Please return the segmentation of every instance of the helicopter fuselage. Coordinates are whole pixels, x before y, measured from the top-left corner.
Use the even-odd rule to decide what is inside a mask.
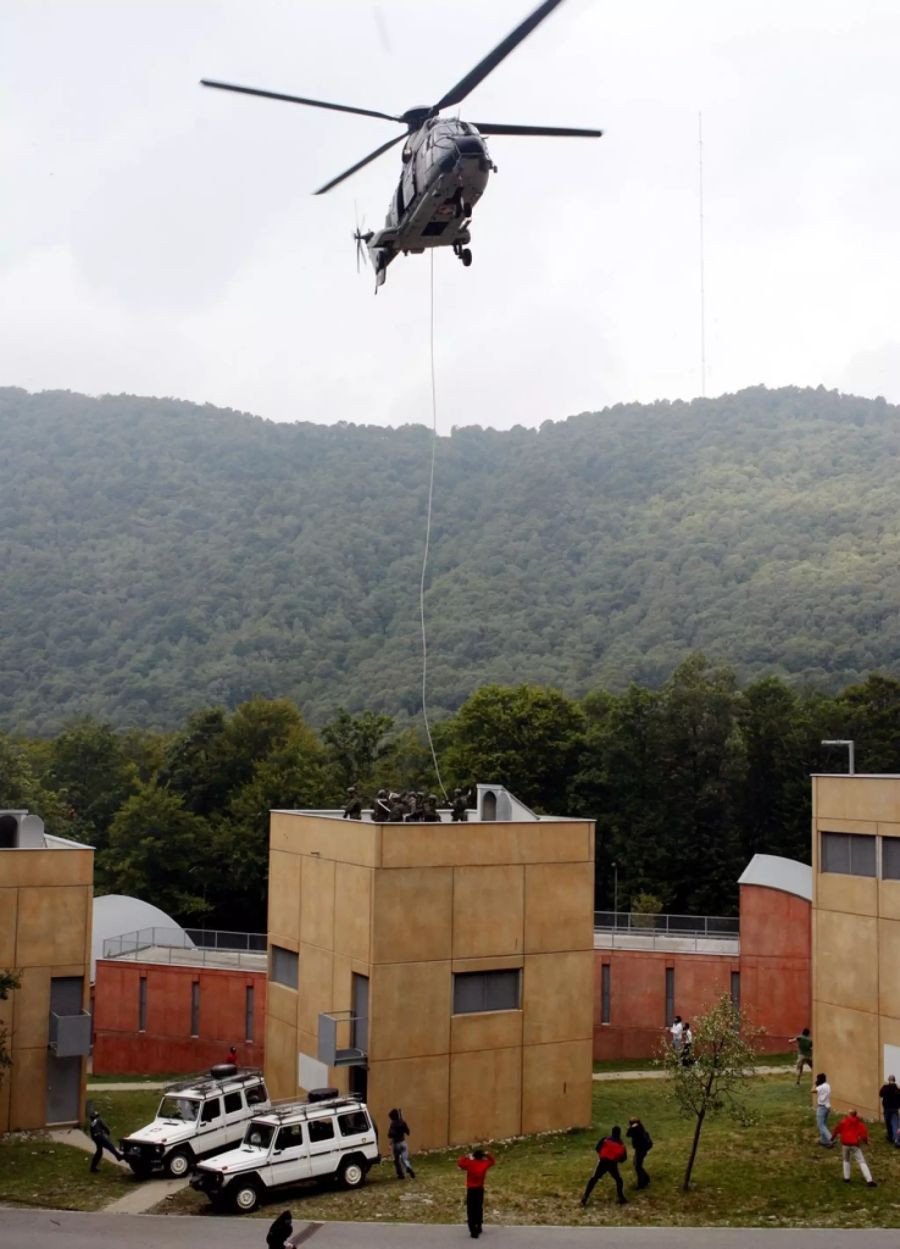
[[[434,117],[410,133],[402,149],[403,172],[391,201],[383,229],[373,233],[366,241],[379,285],[383,282],[387,265],[400,253],[420,253],[429,248],[450,246],[468,264],[472,256],[464,250],[470,240],[469,223],[475,206],[483,194],[491,172],[495,170],[484,139],[475,126],[464,121]]]

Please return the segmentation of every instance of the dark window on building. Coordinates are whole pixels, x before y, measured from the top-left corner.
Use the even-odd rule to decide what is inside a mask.
[[[821,852],[820,863],[822,872],[856,875],[867,877],[876,877],[876,836],[827,832],[822,832],[821,837]]]
[[[203,1106],[201,1117],[201,1123],[207,1123],[219,1118],[221,1115],[221,1099],[217,1097],[206,1102]]]
[[[884,837],[882,841],[882,878],[892,880],[900,880],[900,838]]]
[[[520,1009],[520,969],[454,974],[453,1009],[454,1014],[473,1013]]]
[[[610,964],[602,964],[601,969],[601,1023],[606,1024],[610,1023],[610,992],[611,970]]]
[[[139,1008],[138,1031],[146,1031],[147,1025],[147,980],[146,976],[141,976],[139,980]]]
[[[193,981],[191,991],[191,1036],[199,1036],[200,1026],[200,986],[199,981]]]
[[[243,1100],[240,1092],[225,1093],[224,1100],[224,1108],[226,1114],[240,1112],[243,1108]]]
[[[309,1120],[308,1125],[310,1143],[320,1142],[333,1139],[334,1135],[334,1125],[332,1119]]]
[[[732,1004],[736,1011],[740,1011],[741,1005],[740,978],[740,972],[736,971],[731,971],[731,998]]]
[[[368,1049],[369,979],[365,976],[353,972],[351,983],[351,1003],[350,1046],[365,1053]]]
[[[363,1111],[353,1111],[338,1116],[338,1123],[341,1135],[347,1136],[363,1134],[369,1130],[368,1119]]]
[[[667,1027],[671,1026],[674,1021],[675,981],[675,975],[674,968],[666,968],[665,973],[665,1023]]]
[[[252,1042],[254,1038],[255,1018],[254,986],[248,984],[245,991],[245,1039]]]
[[[295,990],[298,988],[298,977],[299,961],[297,953],[272,944],[271,949],[271,963],[270,978],[274,982]]]

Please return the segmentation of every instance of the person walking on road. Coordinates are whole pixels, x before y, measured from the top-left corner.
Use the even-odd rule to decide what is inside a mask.
[[[596,1148],[598,1162],[594,1173],[588,1182],[580,1203],[582,1207],[586,1206],[594,1187],[603,1175],[611,1174],[616,1187],[618,1204],[625,1204],[624,1188],[618,1165],[627,1159],[627,1152],[621,1138],[621,1128],[614,1125],[609,1136],[598,1141]]]
[[[458,1166],[466,1172],[466,1198],[467,1224],[472,1238],[478,1238],[482,1232],[485,1176],[487,1172],[495,1163],[493,1156],[481,1149],[473,1149],[470,1155],[458,1158]]]
[[[637,1182],[636,1187],[641,1190],[650,1184],[650,1177],[644,1168],[643,1163],[653,1144],[649,1133],[638,1117],[630,1117],[626,1136],[632,1145],[632,1158]]]
[[[894,1075],[889,1075],[887,1081],[879,1091],[883,1109],[883,1113],[888,1143],[900,1145],[898,1138],[898,1123],[900,1123],[900,1091]]]
[[[795,1070],[797,1074],[796,1085],[800,1084],[804,1067],[808,1067],[812,1073],[812,1057],[813,1045],[809,1027],[803,1029],[801,1033],[791,1040],[797,1045],[797,1057]]]
[[[266,1243],[268,1249],[284,1249],[293,1232],[292,1216],[291,1211],[287,1209],[277,1216],[271,1225],[267,1234]]]
[[[849,1184],[851,1176],[851,1155],[855,1159],[868,1186],[875,1188],[876,1184],[860,1147],[868,1142],[868,1132],[865,1123],[859,1118],[856,1110],[852,1110],[837,1124],[831,1139],[840,1139],[842,1147],[843,1180]]]
[[[388,1137],[392,1146],[393,1159],[398,1180],[404,1180],[408,1175],[410,1179],[415,1179],[415,1173],[409,1161],[409,1151],[405,1139],[411,1132],[399,1109],[390,1109],[389,1114],[390,1125],[388,1131]]]
[[[831,1107],[830,1101],[831,1089],[825,1073],[819,1073],[815,1079],[816,1107],[816,1122],[821,1144],[825,1147],[833,1147],[834,1142],[827,1126],[827,1122]]]
[[[90,1172],[97,1172],[104,1148],[109,1152],[119,1161],[124,1160],[124,1155],[116,1147],[110,1138],[110,1129],[102,1119],[97,1110],[91,1110],[90,1115],[90,1121],[89,1130],[91,1138],[95,1145],[95,1152],[90,1163]]]

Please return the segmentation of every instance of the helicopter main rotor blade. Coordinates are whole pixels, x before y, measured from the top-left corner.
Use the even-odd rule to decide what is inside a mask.
[[[521,41],[557,7],[561,0],[546,0],[527,18],[522,22],[473,69],[443,96],[434,108],[435,112],[460,103]]]
[[[383,144],[354,165],[318,189],[314,194],[319,195],[328,191],[374,160],[392,147],[406,138],[406,134],[402,133]]]
[[[321,108],[393,121],[401,121],[398,117],[383,112],[307,98],[211,80],[202,79],[200,85],[218,89]]]
[[[562,137],[601,137],[604,131],[595,129],[518,125],[472,122],[478,131],[485,135],[512,135]]]

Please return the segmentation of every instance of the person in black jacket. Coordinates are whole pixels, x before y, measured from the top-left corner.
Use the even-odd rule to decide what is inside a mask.
[[[650,1177],[642,1164],[653,1144],[651,1137],[639,1118],[631,1117],[626,1134],[632,1145],[633,1161],[637,1182],[637,1188],[641,1189],[649,1185]]]
[[[100,1116],[98,1111],[92,1110],[90,1114],[90,1120],[89,1131],[96,1148],[90,1164],[90,1172],[97,1172],[104,1148],[108,1150],[118,1161],[122,1161],[124,1157],[110,1139],[110,1130]]]
[[[293,1231],[292,1216],[290,1209],[284,1211],[273,1221],[267,1234],[266,1242],[268,1249],[285,1249],[286,1242],[291,1236]]]
[[[415,1173],[409,1161],[409,1151],[405,1139],[411,1132],[399,1109],[390,1109],[389,1114],[390,1125],[388,1131],[388,1137],[391,1143],[394,1163],[398,1179],[404,1180],[408,1174],[410,1179],[415,1179]]]
[[[900,1086],[898,1086],[894,1075],[890,1075],[887,1081],[879,1091],[883,1109],[883,1113],[888,1143],[900,1145],[898,1137],[898,1119],[900,1119]]]

